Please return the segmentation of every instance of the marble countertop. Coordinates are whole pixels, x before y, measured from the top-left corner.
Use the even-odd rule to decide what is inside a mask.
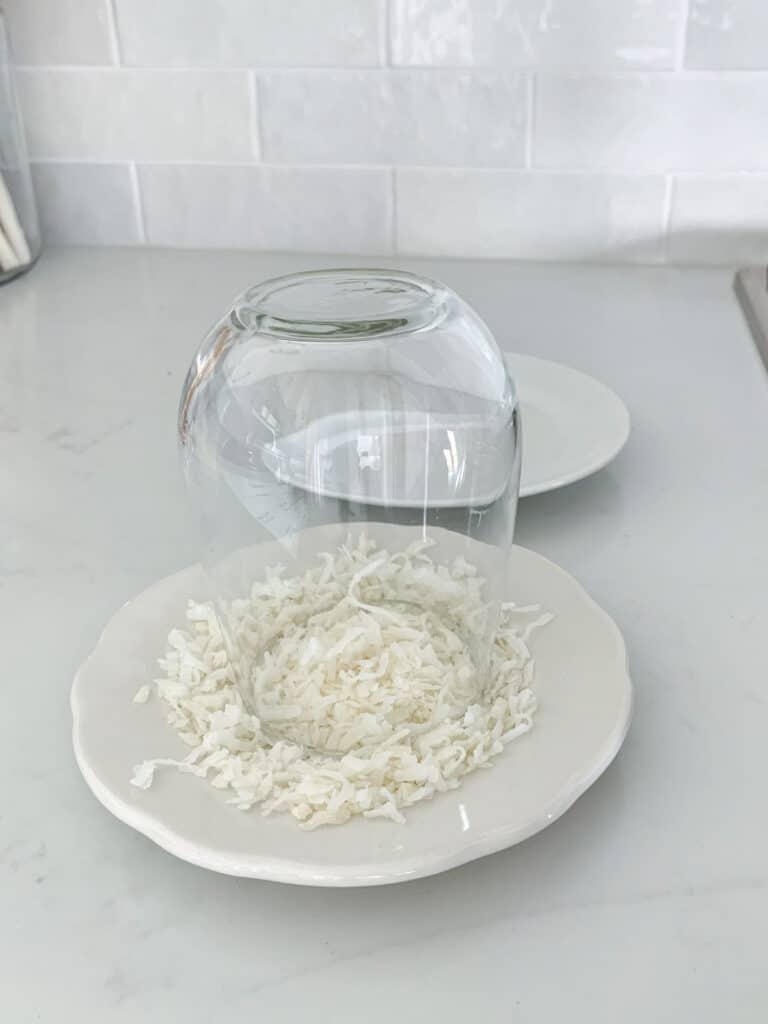
[[[768,659],[768,381],[723,270],[410,261],[407,265],[444,279],[479,308],[504,347],[565,362],[601,378],[625,399],[633,417],[633,437],[615,464],[587,481],[521,502],[517,539],[568,568],[618,621],[627,640],[636,693],[635,720],[622,754],[598,783],[556,824],[518,847],[434,878],[376,890],[311,890],[216,876],[176,860],[108,815],[83,784],[71,755],[69,697],[71,678],[112,611],[148,583],[196,559],[196,542],[176,467],[175,413],[184,372],[205,328],[239,290],[260,278],[303,267],[339,264],[339,258],[138,250],[48,250],[32,273],[0,290],[0,615],[6,657],[0,743],[0,1017],[9,1024],[300,1021],[464,1020],[673,1022],[768,1020]]]

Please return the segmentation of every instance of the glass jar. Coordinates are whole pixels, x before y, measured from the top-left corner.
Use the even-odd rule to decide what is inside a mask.
[[[40,253],[40,236],[23,128],[12,79],[10,53],[4,17],[0,9],[0,283],[10,280],[33,265]]]
[[[402,271],[345,269],[307,272],[266,281],[243,294],[208,334],[192,363],[182,393],[179,415],[180,452],[191,498],[200,516],[205,547],[203,562],[211,578],[226,642],[244,701],[273,737],[300,741],[327,752],[347,752],[355,746],[338,722],[395,730],[407,711],[432,721],[448,707],[454,715],[482,697],[505,582],[516,511],[520,469],[520,426],[516,393],[499,348],[481,318],[448,287]],[[370,711],[376,673],[386,661],[403,696]],[[407,702],[418,675],[421,686],[417,711]],[[293,673],[291,686],[276,683],[282,672]],[[381,658],[380,644],[390,645],[392,657]]]

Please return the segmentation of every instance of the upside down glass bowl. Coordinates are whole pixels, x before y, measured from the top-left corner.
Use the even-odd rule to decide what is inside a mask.
[[[359,604],[391,616],[430,615],[429,621],[458,635],[470,653],[477,692],[466,701],[481,699],[503,594],[516,511],[521,461],[519,411],[514,387],[496,341],[477,313],[452,290],[436,282],[401,271],[345,269],[301,273],[266,281],[246,291],[211,329],[192,362],[182,393],[178,427],[182,462],[191,500],[199,515],[204,548],[201,560],[210,578],[229,655],[243,700],[268,726],[274,740],[290,735],[291,709],[282,718],[262,695],[263,668],[280,637],[279,614],[262,642],[243,641],[242,608],[253,588],[279,563],[285,580],[299,578],[325,554],[335,555],[350,546],[371,543],[373,561],[383,551],[402,559],[414,542],[430,542],[428,553],[436,572],[449,580],[456,564],[473,566],[481,583],[481,614],[463,622],[437,589],[410,584],[399,594],[371,584],[355,598]],[[337,713],[331,693],[329,715]]]

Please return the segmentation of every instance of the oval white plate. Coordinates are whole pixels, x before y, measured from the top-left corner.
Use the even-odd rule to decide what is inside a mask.
[[[616,394],[594,378],[564,365],[525,355],[506,353],[505,357],[516,385],[521,402],[523,450],[520,496],[525,497],[557,488],[589,476],[611,462],[625,445],[630,433],[630,418],[627,408]]]
[[[491,768],[469,775],[458,789],[408,810],[405,826],[382,820],[355,819],[344,825],[303,833],[287,815],[264,818],[256,811],[242,813],[224,803],[226,796],[199,778],[170,769],[159,772],[151,790],[139,790],[129,784],[133,766],[155,756],[181,757],[189,751],[166,723],[162,705],[154,695],[146,705],[131,703],[136,690],[156,674],[156,658],[164,652],[168,630],[183,623],[187,599],[209,593],[202,570],[193,567],[156,583],[121,608],[106,626],[96,648],[77,673],[72,689],[73,739],[78,766],[94,794],[112,813],[181,859],[225,874],[309,885],[356,886],[397,882],[436,873],[515,844],[541,830],[566,811],[611,763],[625,736],[631,715],[632,693],[623,640],[615,624],[568,574],[541,556],[519,547],[513,549],[510,568],[511,588],[519,602],[537,602],[555,613],[556,619],[532,638],[537,670],[535,688],[541,705],[532,732],[512,742]]]

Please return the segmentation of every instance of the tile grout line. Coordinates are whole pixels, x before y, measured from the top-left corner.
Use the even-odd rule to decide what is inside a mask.
[[[397,170],[393,165],[390,170],[390,243],[392,252],[395,256],[399,254],[399,235],[397,219]]]
[[[680,10],[681,23],[676,40],[675,51],[674,70],[678,72],[684,70],[688,27],[690,16],[690,8],[691,0],[682,0],[681,11]]]
[[[118,26],[116,9],[115,4],[116,0],[102,0],[106,5],[108,30],[113,66],[120,67],[123,65]]]
[[[662,216],[662,255],[664,263],[669,263],[670,233],[675,175],[672,173],[666,174]]]
[[[535,102],[536,74],[531,71],[527,87],[526,105],[527,119],[524,159],[524,166],[527,171],[531,171],[533,166],[533,146],[534,136]]]
[[[390,6],[391,0],[380,0],[379,5],[379,30],[381,35],[380,50],[380,54],[381,66],[386,69],[392,67],[392,56],[391,21],[391,10]]]
[[[747,169],[727,169],[723,170],[679,168],[668,170],[649,170],[629,171],[620,169],[575,167],[549,167],[514,165],[492,165],[403,163],[397,166],[417,171],[450,174],[457,172],[480,175],[491,174],[538,177],[579,177],[600,179],[615,178],[626,180],[665,179],[671,175],[677,178],[747,179],[754,178],[768,179],[768,167]],[[256,166],[253,160],[204,160],[192,158],[170,158],[114,156],[110,157],[78,156],[48,156],[34,155],[29,158],[32,164],[47,165],[128,166],[133,161],[140,165],[155,166],[227,168]],[[395,165],[386,163],[301,162],[260,160],[258,165],[277,170],[348,170],[352,171],[389,170]]]
[[[581,80],[637,81],[658,80],[680,80],[680,72],[675,68],[645,68],[641,69],[601,68],[584,69],[580,66],[537,67],[523,64],[509,68],[456,65],[352,65],[227,65],[203,65],[169,66],[126,64],[121,59],[121,64],[41,64],[18,63],[14,65],[15,70],[29,74],[40,73],[80,74],[87,73],[148,73],[182,75],[198,74],[211,75],[228,75],[254,72],[288,76],[305,75],[351,75],[388,73],[397,76],[429,73],[437,77],[449,74],[485,78],[492,76],[502,78],[511,71],[521,75],[528,73],[548,78],[563,78]],[[768,60],[765,68],[697,68],[685,69],[685,79],[691,81],[735,81],[753,79],[764,82],[768,79]],[[119,43],[116,36],[115,45],[119,51]]]
[[[252,156],[256,163],[261,163],[264,149],[263,127],[261,117],[261,97],[257,75],[256,71],[249,71],[248,76],[248,86],[250,113],[249,124],[250,139]]]
[[[129,165],[129,172],[131,183],[135,216],[139,239],[141,245],[147,245],[147,240],[146,227],[141,189],[137,165],[135,161],[131,161]]]

